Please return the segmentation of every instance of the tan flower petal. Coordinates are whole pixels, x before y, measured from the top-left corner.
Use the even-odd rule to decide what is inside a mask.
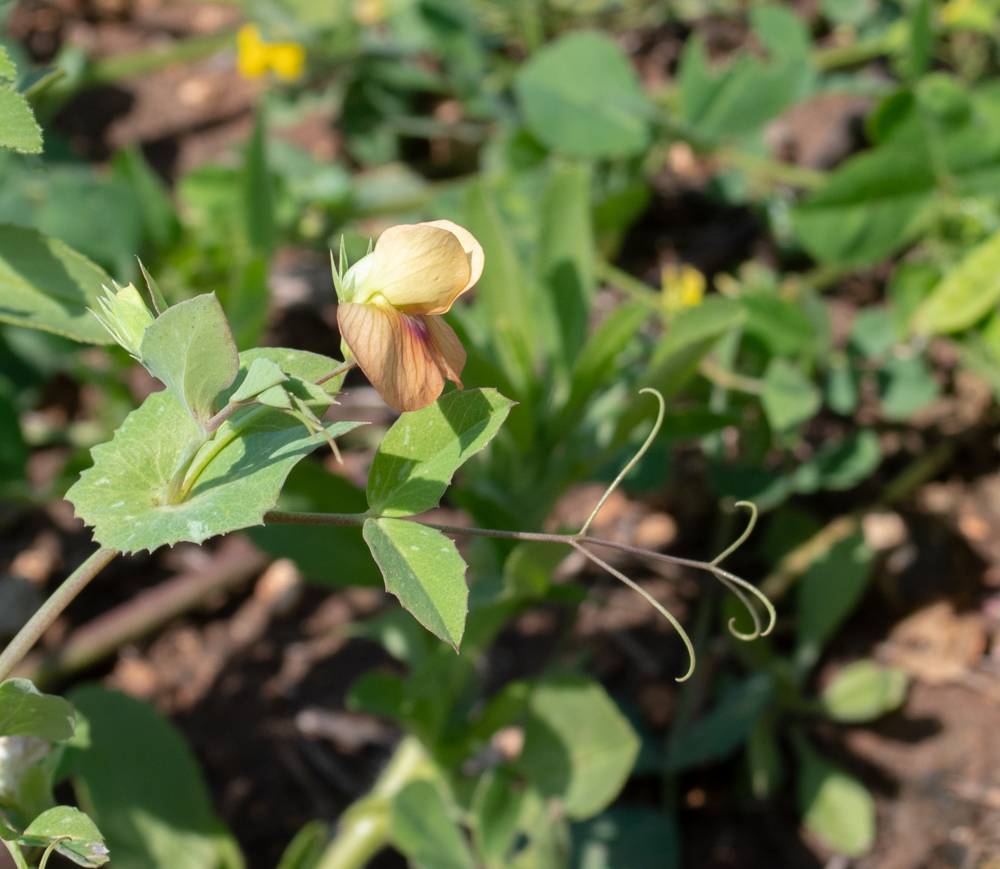
[[[477,283],[482,274],[485,262],[485,255],[482,247],[473,234],[463,227],[448,220],[438,220],[420,224],[445,229],[456,235],[463,247],[469,259],[471,270],[470,279],[459,295],[465,292]]]
[[[442,392],[446,377],[460,384],[458,378],[465,361],[465,352],[451,328],[439,318],[403,315],[389,305],[342,303],[338,308],[338,322],[342,336],[365,374],[386,402],[398,411],[417,410],[435,401]]]
[[[419,224],[393,226],[383,232],[375,246],[371,271],[364,286],[374,293],[381,293],[391,305],[404,313],[413,314],[438,314],[447,311],[469,283],[471,268],[468,257],[458,236],[447,229]]]

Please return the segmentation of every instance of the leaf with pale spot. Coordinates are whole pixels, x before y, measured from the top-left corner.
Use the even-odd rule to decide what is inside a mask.
[[[363,528],[363,535],[385,579],[386,590],[397,596],[401,603],[425,627],[457,650],[463,634],[468,606],[468,591],[465,581],[466,564],[456,549],[454,542],[436,530],[415,522],[396,519],[367,519]]]
[[[164,391],[151,395],[141,407],[129,415],[111,442],[93,448],[94,464],[66,494],[80,517],[94,527],[94,537],[104,546],[129,553],[184,541],[199,543],[210,537],[263,523],[263,515],[275,506],[286,477],[294,465],[323,442],[286,414],[262,407],[237,409],[195,460],[194,468],[204,465],[186,501],[165,507],[160,503],[185,446],[196,433],[197,427],[171,393]],[[285,372],[313,380],[336,368],[338,362],[316,354],[278,348],[265,348],[246,352],[240,356],[241,372],[231,388],[237,390],[255,358],[267,358],[280,365]],[[323,426],[335,438],[364,423],[338,422]]]
[[[90,818],[78,809],[66,806],[58,806],[42,813],[27,828],[19,840],[24,846],[44,848],[56,843],[54,850],[80,866],[89,867],[100,867],[109,861],[109,851],[99,830]]]

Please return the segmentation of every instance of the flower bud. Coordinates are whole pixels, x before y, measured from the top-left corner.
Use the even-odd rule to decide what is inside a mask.
[[[135,287],[131,283],[114,293],[105,286],[106,297],[98,297],[104,315],[92,312],[116,341],[136,359],[141,361],[140,346],[145,329],[153,323],[154,319]]]

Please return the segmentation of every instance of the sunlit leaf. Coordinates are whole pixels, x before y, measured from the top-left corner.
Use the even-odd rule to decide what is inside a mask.
[[[853,663],[840,670],[822,692],[822,706],[827,715],[835,720],[845,722],[864,722],[873,720],[899,707],[905,700],[908,682],[905,672],[897,668],[885,668],[870,660],[861,660]]]
[[[76,720],[72,705],[61,697],[40,693],[28,679],[11,679],[0,684],[0,736],[31,736],[54,742],[65,740],[73,736]]]
[[[78,865],[86,867],[100,867],[109,861],[109,851],[99,830],[87,815],[72,807],[59,806],[44,812],[32,821],[20,838],[21,844],[30,847],[46,848],[56,841],[55,851]]]

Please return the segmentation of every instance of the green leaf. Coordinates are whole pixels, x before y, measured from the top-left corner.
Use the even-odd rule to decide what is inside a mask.
[[[840,165],[825,186],[808,197],[792,214],[793,225],[805,249],[821,262],[858,266],[874,263],[893,253],[912,236],[918,216],[930,200],[936,181],[930,155],[920,132],[916,131],[904,142],[885,146],[853,157]]]
[[[514,403],[493,389],[453,391],[419,411],[404,412],[393,425],[380,444],[370,469],[367,494],[371,509],[379,515],[395,517],[415,514],[436,507],[451,481],[454,472],[474,454],[483,449],[496,434]]]
[[[561,358],[566,367],[572,366],[586,340],[589,313],[595,289],[593,232],[590,199],[591,178],[589,168],[582,164],[563,164],[555,169],[549,182],[542,205],[538,253],[538,273],[550,294],[561,339]]]
[[[146,160],[140,147],[135,143],[117,153],[111,161],[114,175],[124,181],[133,193],[142,215],[144,235],[156,249],[163,250],[176,241],[180,233],[180,224],[167,187]],[[161,305],[162,298],[155,298],[154,292],[154,306],[161,312],[166,309],[165,303]],[[143,268],[147,283],[151,279]],[[150,288],[155,287],[155,281]]]
[[[587,822],[574,825],[572,832],[574,849],[572,869],[679,869],[681,862],[680,834],[675,822],[658,809],[650,807],[622,807],[612,808]]]
[[[102,284],[111,285],[111,278],[99,267],[58,240],[44,236],[35,230],[0,224],[0,321],[45,330],[82,342],[94,344],[110,344],[114,341],[87,308],[99,309],[97,298],[103,294]]]
[[[930,0],[917,0],[912,9],[909,22],[910,28],[909,50],[905,61],[906,73],[910,79],[914,80],[918,79],[926,73],[932,58],[933,43],[934,39],[931,18]]]
[[[884,417],[891,421],[907,421],[918,411],[934,401],[940,394],[940,388],[923,356],[914,356],[907,358],[892,358],[879,373],[878,377],[881,395],[881,410]]]
[[[800,582],[798,593],[798,649],[795,657],[805,667],[811,666],[818,657],[823,644],[833,633],[858,602],[867,585],[874,553],[865,542],[862,534],[858,532],[835,544],[825,555],[814,562]]]
[[[238,389],[229,398],[230,403],[236,403],[248,400],[271,388],[287,381],[288,377],[283,373],[278,365],[269,359],[260,357],[253,360],[245,378]]]
[[[333,831],[330,824],[319,820],[315,820],[307,823],[300,829],[283,853],[277,869],[314,869],[319,865],[328,844],[333,837]]]
[[[70,697],[90,722],[92,746],[79,754],[72,780],[81,805],[103,833],[117,869],[216,869],[233,863],[224,859],[237,848],[212,811],[210,796],[193,754],[174,725],[147,704],[97,685],[86,685],[73,690]]]
[[[536,52],[518,73],[515,88],[529,127],[541,142],[568,156],[586,158],[609,158],[629,156],[643,151],[649,142],[648,118],[652,110],[629,59],[613,39],[601,33],[583,31],[563,36]]]
[[[466,565],[452,541],[436,530],[405,520],[383,518],[366,520],[363,529],[364,537],[384,576],[386,590],[397,596],[403,606],[427,629],[457,650],[461,641],[467,612],[468,590],[465,581]]]
[[[852,723],[872,721],[901,706],[906,697],[908,682],[906,673],[898,668],[885,668],[870,660],[859,660],[841,669],[823,691],[821,699],[823,709],[828,716],[837,721]]]
[[[46,848],[56,841],[55,851],[78,865],[86,867],[100,867],[109,861],[109,853],[101,833],[89,817],[74,807],[59,806],[44,812],[32,821],[21,837],[20,843],[28,847]]]
[[[800,761],[797,792],[799,807],[806,827],[832,849],[849,857],[858,857],[868,852],[874,843],[876,824],[874,800],[862,784],[842,770],[821,757],[806,743],[804,738],[800,737],[794,741]]]
[[[275,239],[274,199],[271,178],[267,163],[264,116],[260,111],[257,116],[247,152],[242,178],[246,221],[246,236],[251,248],[256,252],[267,255],[273,250]]]
[[[775,355],[789,356],[799,354],[815,343],[815,328],[801,307],[768,290],[746,294],[740,298],[740,303],[749,311],[743,331],[761,339]]]
[[[800,372],[798,368],[783,358],[774,358],[769,365],[764,376],[764,390],[761,396],[761,402],[770,426],[777,431],[784,431],[809,419],[819,410],[823,399],[818,388]]]
[[[770,677],[765,673],[759,673],[746,679],[723,694],[711,711],[689,727],[669,744],[666,761],[666,771],[672,773],[709,763],[726,757],[733,752],[744,742],[773,697],[773,687]]]
[[[508,766],[497,766],[486,772],[477,787],[473,800],[472,810],[474,814],[473,834],[477,853],[488,867],[502,867],[506,865],[506,858],[514,843],[522,810],[524,790],[518,787],[518,774]]]
[[[94,464],[66,494],[81,518],[94,527],[94,536],[102,545],[125,552],[156,548],[183,540],[199,542],[218,534],[262,524],[265,512],[274,508],[286,476],[297,463],[322,443],[299,423],[282,412],[250,406],[234,412],[194,462],[201,469],[186,501],[165,507],[160,503],[186,444],[198,431],[176,399],[167,391],[152,394],[141,407],[131,413],[110,442],[93,448]],[[335,360],[302,351],[270,348],[244,352],[239,360],[244,377],[255,358],[265,357],[280,365],[285,372],[314,380],[336,367]],[[335,438],[363,423],[338,421],[324,427]]]
[[[201,430],[215,412],[217,396],[233,383],[239,369],[239,358],[229,325],[221,306],[213,293],[194,297],[169,308],[145,330],[140,348],[141,361],[146,368],[165,385]]]
[[[0,79],[8,81],[14,80],[17,76],[17,68],[4,47],[0,44]]]
[[[1000,233],[999,231],[967,252],[956,266],[949,271],[917,309],[910,323],[914,331],[930,334],[940,334],[961,331],[974,325],[995,307],[1000,298]]]
[[[20,153],[33,154],[41,153],[43,147],[41,130],[26,99],[13,86],[0,86],[0,148],[7,148]]]
[[[0,684],[0,736],[32,736],[51,742],[58,742],[71,738],[75,729],[76,720],[72,705],[60,697],[40,693],[28,679],[11,679]]]
[[[794,491],[801,494],[808,494],[821,489],[840,491],[852,488],[876,470],[882,461],[882,453],[877,434],[870,429],[863,429],[852,433],[841,441],[829,441],[823,445],[813,458],[799,466],[792,476],[791,484]]]
[[[474,869],[473,859],[458,827],[450,817],[438,789],[430,781],[418,780],[407,785],[393,798],[390,817],[390,834],[393,845],[411,859],[416,865],[430,869]]]
[[[547,679],[539,683],[531,695],[523,749],[519,763],[525,775],[544,797],[561,797],[566,815],[569,819],[583,820],[600,812],[615,798],[627,779],[637,758],[640,745],[639,738],[601,685],[583,676],[570,675]]]
[[[751,11],[751,23],[772,57],[766,65],[748,53],[741,54],[736,61],[720,71],[709,69],[705,39],[699,33],[688,39],[681,56],[678,74],[683,119],[701,135],[712,138],[743,135],[757,129],[811,89],[815,74],[810,62],[810,38],[804,23],[791,11],[774,4],[754,7]]]
[[[477,301],[484,311],[483,324],[490,336],[494,351],[508,379],[515,387],[520,398],[525,394],[532,378],[536,331],[534,321],[536,317],[513,239],[501,216],[491,193],[481,180],[468,184],[464,205],[464,225],[479,241],[485,253],[484,271],[476,286]]]

